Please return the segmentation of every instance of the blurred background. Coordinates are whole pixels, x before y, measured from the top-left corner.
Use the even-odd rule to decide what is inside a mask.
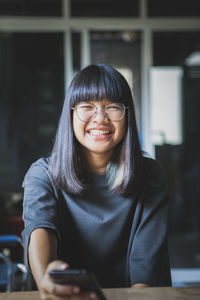
[[[107,63],[117,68],[126,78],[132,89],[136,108],[137,122],[142,148],[161,163],[167,176],[170,191],[169,246],[173,285],[178,286],[200,285],[200,5],[199,0],[170,0],[166,1],[154,0],[0,0],[0,235],[9,234],[20,235],[23,225],[21,216],[23,191],[21,187],[24,175],[32,162],[39,158],[48,156],[51,149],[66,89],[73,76],[83,67],[91,63]]]

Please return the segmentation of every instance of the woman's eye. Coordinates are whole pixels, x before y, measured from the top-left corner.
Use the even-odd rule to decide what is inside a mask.
[[[108,110],[121,110],[121,107],[116,105],[113,105],[106,108]]]
[[[80,108],[84,110],[87,110],[94,109],[94,106],[88,105],[83,105],[78,108]]]

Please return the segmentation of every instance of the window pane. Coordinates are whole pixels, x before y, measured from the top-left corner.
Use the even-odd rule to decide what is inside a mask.
[[[125,17],[138,16],[139,14],[139,1],[137,0],[123,0],[125,1],[117,0],[114,1],[112,0],[71,0],[71,12],[72,16],[81,17]]]
[[[80,58],[81,57],[80,50],[80,33],[78,32],[72,32],[72,46],[73,62],[73,73],[75,74],[79,71],[81,67],[81,63]]]
[[[127,80],[133,92],[134,97],[134,101],[136,109],[136,115],[138,124],[138,128],[140,132],[140,121],[141,101],[140,103],[141,95],[141,33],[137,31],[92,31],[90,35],[91,51],[91,57],[92,63],[104,63],[109,64],[118,69],[123,75]]]
[[[21,183],[28,166],[39,157],[48,156],[49,151],[51,150],[53,138],[55,133],[59,114],[64,97],[63,42],[63,35],[60,33],[0,33],[0,52],[1,56],[0,63],[0,75],[1,79],[0,96],[0,166],[0,191],[6,191],[7,192],[21,190]]]
[[[153,62],[154,66],[177,66],[177,65],[181,66],[185,65],[187,57],[191,54],[197,51],[200,51],[200,32],[194,32],[188,31],[190,32],[154,32],[154,43]]]
[[[183,17],[200,16],[200,5],[199,0],[169,0],[165,1],[155,0],[148,0],[148,15],[152,17]]]
[[[0,15],[5,15],[10,16],[8,15],[23,16],[61,16],[61,12],[62,6],[61,0],[0,0]]]
[[[154,66],[151,71],[151,103],[155,106],[151,108],[152,116],[152,129],[154,130],[152,139],[155,143],[156,157],[163,166],[167,175],[171,197],[169,206],[170,210],[170,259],[172,268],[195,268],[200,267],[200,242],[199,238],[200,228],[200,220],[199,216],[200,204],[200,117],[200,32],[184,32],[155,32],[153,36],[154,56]],[[196,284],[188,279],[183,285]]]

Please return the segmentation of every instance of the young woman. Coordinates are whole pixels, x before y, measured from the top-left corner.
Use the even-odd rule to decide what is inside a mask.
[[[78,73],[73,80],[68,90],[61,115],[53,149],[49,158],[39,160],[32,164],[24,179],[24,210],[23,215],[25,228],[22,234],[27,254],[27,260],[41,294],[42,299],[63,299],[63,295],[71,299],[82,299],[95,298],[94,294],[81,294],[79,287],[55,284],[48,274],[51,269],[79,268],[92,270],[102,287],[126,287],[163,286],[170,285],[170,272],[168,259],[167,238],[167,209],[168,195],[164,177],[157,162],[143,156],[140,147],[136,125],[134,106],[130,89],[125,79],[118,71],[107,65],[90,65]]]

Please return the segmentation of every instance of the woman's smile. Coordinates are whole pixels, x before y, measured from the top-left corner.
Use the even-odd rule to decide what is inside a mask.
[[[100,130],[92,129],[93,130],[89,130],[88,133],[91,135],[98,136],[101,135],[99,136],[104,135],[108,135],[112,133],[109,131],[104,130]]]
[[[95,139],[96,140],[100,140],[110,138],[112,135],[112,130],[111,130],[108,128],[92,128],[88,130],[87,129],[87,133],[90,137]]]

